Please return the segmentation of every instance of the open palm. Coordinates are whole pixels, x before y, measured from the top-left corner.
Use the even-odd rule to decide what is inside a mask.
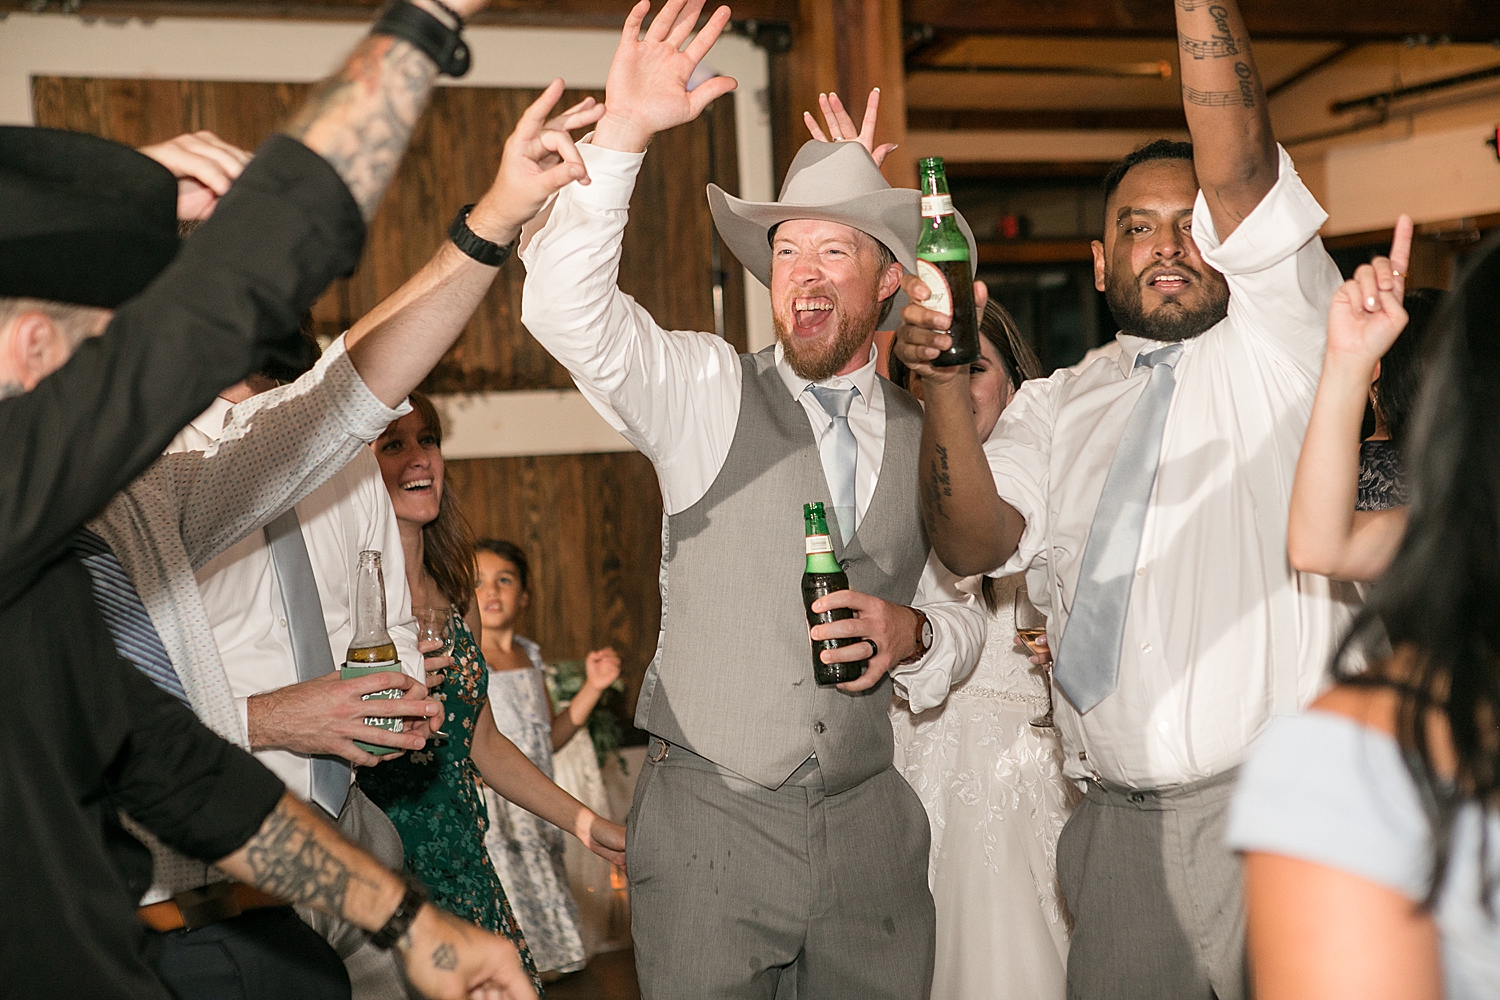
[[[717,75],[689,91],[686,87],[696,68],[728,23],[731,9],[720,6],[702,30],[685,46],[706,0],[667,0],[643,38],[639,30],[650,7],[650,0],[641,0],[629,13],[606,82],[606,111],[593,140],[598,145],[636,152],[643,151],[653,134],[693,120],[712,101],[736,88],[736,80]]]

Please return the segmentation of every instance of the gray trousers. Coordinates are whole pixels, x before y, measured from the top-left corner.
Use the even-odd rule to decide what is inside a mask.
[[[1149,791],[1090,782],[1084,799],[1063,830],[1057,847],[1058,877],[1075,923],[1066,971],[1068,1000],[1244,1000],[1248,995],[1244,954],[1245,923],[1240,859],[1226,844],[1227,813],[1237,774],[1237,769],[1201,782]]]
[[[808,761],[780,789],[769,790],[672,745],[665,760],[646,763],[638,780],[627,834],[633,935],[643,1000],[787,1000],[926,1000],[930,991],[934,957],[935,911],[927,880],[930,831],[920,800],[893,767],[835,796],[826,794],[816,761]],[[663,742],[652,738],[648,758],[658,756]]]

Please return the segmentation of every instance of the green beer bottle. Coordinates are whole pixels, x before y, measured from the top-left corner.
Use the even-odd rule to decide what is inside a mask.
[[[834,557],[823,502],[813,502],[803,505],[806,536],[806,560],[802,583],[802,593],[809,627],[855,617],[852,609],[842,608],[816,614],[812,609],[813,603],[828,594],[849,589],[847,575]],[[818,685],[834,685],[855,680],[862,676],[868,664],[867,660],[826,664],[821,657],[821,652],[865,641],[855,638],[811,640],[814,679]]]
[[[918,276],[932,293],[923,306],[951,317],[952,345],[929,363],[936,367],[950,367],[971,364],[981,356],[969,247],[966,238],[958,227],[941,157],[930,157],[919,160],[922,187],[921,210],[923,218],[922,232],[916,251]]]
[[[359,553],[354,609],[354,631],[340,675],[343,680],[379,672],[401,672],[402,668],[396,648],[387,629],[386,605],[380,551],[366,550]],[[404,731],[401,718],[365,717],[365,724],[395,732]],[[356,740],[355,745],[366,752],[381,756],[402,752],[399,748],[379,746]],[[363,700],[400,698],[400,689],[387,689],[363,696]]]

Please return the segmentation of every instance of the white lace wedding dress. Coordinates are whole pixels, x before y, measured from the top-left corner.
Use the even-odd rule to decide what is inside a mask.
[[[1062,774],[1062,752],[1056,730],[1031,727],[1030,720],[1046,711],[1048,698],[1042,674],[1014,644],[1013,596],[1021,577],[995,580],[997,610],[989,615],[986,647],[973,674],[951,692],[944,705],[915,716],[901,698],[891,705],[896,765],[921,798],[933,828],[929,875],[937,913],[936,961],[931,1000],[1046,1000],[1064,997],[1069,921],[1056,878],[1056,840],[1080,793]]]

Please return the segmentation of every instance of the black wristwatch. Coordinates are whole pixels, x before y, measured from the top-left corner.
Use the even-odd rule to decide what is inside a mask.
[[[439,0],[431,0],[435,5],[454,21],[452,25],[446,24],[435,15],[407,0],[391,0],[380,12],[371,30],[371,34],[384,34],[399,38],[411,44],[432,59],[441,73],[455,78],[464,76],[470,69],[471,59],[469,50],[461,35],[464,24],[461,16]]]
[[[472,231],[467,224],[467,217],[475,205],[469,204],[460,209],[450,226],[449,237],[458,248],[477,262],[492,267],[500,267],[509,257],[515,245],[515,240],[506,245],[502,246],[485,239]]]
[[[910,608],[917,617],[914,633],[916,648],[913,653],[896,665],[907,665],[917,662],[929,652],[934,640],[934,633],[932,624],[927,615],[918,608]]]
[[[371,936],[370,943],[381,950],[389,950],[406,932],[422,907],[428,900],[428,892],[424,885],[410,874],[402,874],[406,887],[406,892],[397,908],[383,926]]]

